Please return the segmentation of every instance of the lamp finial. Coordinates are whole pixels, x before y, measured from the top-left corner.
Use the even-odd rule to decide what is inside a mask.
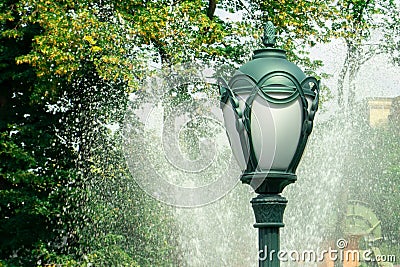
[[[264,28],[263,43],[266,47],[272,47],[275,45],[276,39],[276,31],[275,27],[271,21],[269,21],[265,24]]]

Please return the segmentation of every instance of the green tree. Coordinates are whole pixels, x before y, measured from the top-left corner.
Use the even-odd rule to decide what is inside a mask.
[[[0,250],[2,259],[9,259],[14,265],[29,265],[39,259],[42,247],[46,247],[48,243],[56,247],[63,243],[62,237],[68,235],[69,227],[67,222],[69,215],[65,211],[71,210],[58,200],[73,196],[74,191],[68,191],[67,185],[73,178],[73,172],[68,171],[68,162],[55,160],[57,156],[57,150],[45,151],[44,146],[50,146],[47,133],[40,133],[39,127],[35,128],[31,125],[13,128],[10,132],[18,131],[12,139],[7,135],[7,131],[3,131],[1,137],[1,159],[2,163],[1,170],[2,181],[1,196],[1,210],[2,214],[0,231],[2,238]],[[32,155],[35,153],[44,153],[46,157]],[[35,146],[41,146],[38,150]]]
[[[66,222],[70,219],[70,215],[65,211],[70,210],[61,200],[74,195],[76,191],[68,186],[75,178],[74,165],[72,152],[64,146],[56,136],[54,125],[61,116],[50,116],[46,111],[46,103],[32,104],[31,98],[36,80],[36,76],[32,67],[26,64],[18,65],[15,60],[16,57],[29,53],[33,37],[41,32],[41,28],[33,24],[23,28],[19,38],[8,38],[1,34],[0,39],[0,91],[0,200],[0,234],[1,238],[0,249],[0,258],[12,265],[32,265],[39,259],[43,249],[49,243],[54,247],[60,247],[63,242],[63,237],[68,235],[70,225]],[[1,14],[1,29],[3,34],[16,26],[16,21],[12,18],[18,18],[18,13],[8,7],[13,5],[15,1],[3,1],[0,6]]]
[[[345,45],[346,53],[344,63],[340,71],[338,81],[338,95],[337,100],[340,107],[346,107],[350,108],[354,103],[357,89],[355,81],[360,69],[364,64],[376,55],[383,53],[392,54],[398,49],[397,45],[398,39],[398,20],[397,16],[399,8],[395,1],[389,0],[383,0],[373,1],[369,0],[363,1],[344,0],[337,2],[334,8],[338,18],[332,22],[330,34],[331,35],[342,40]],[[345,86],[346,78],[348,82],[347,87],[348,93],[345,92],[346,84]],[[391,59],[395,60],[396,56],[391,55]]]
[[[153,228],[164,228],[173,229],[168,223],[169,215],[152,200],[145,199],[137,186],[131,186],[131,192],[138,198],[129,207],[137,217],[120,219],[118,231],[107,226],[107,220],[103,220],[102,228],[110,230],[105,234],[98,229],[98,218],[112,219],[108,209],[101,209],[106,200],[100,197],[101,190],[95,191],[87,181],[93,179],[92,184],[104,177],[124,178],[120,171],[95,173],[96,167],[112,166],[115,162],[92,161],[106,150],[107,146],[101,140],[109,135],[103,125],[118,116],[121,121],[128,80],[116,76],[99,78],[104,66],[98,67],[95,54],[99,51],[92,38],[83,36],[85,50],[77,55],[76,62],[71,61],[71,55],[59,53],[55,43],[63,41],[58,34],[69,21],[56,21],[57,15],[64,16],[58,8],[72,3],[63,2],[51,3],[37,2],[40,7],[17,1],[2,2],[1,11],[1,71],[0,182],[1,241],[0,252],[1,263],[13,266],[29,266],[56,263],[75,265],[93,262],[103,266],[128,264],[133,267],[138,262],[144,265],[161,256],[167,265],[170,256],[176,249],[166,241],[174,237],[170,234],[163,239],[142,227],[133,226],[139,217],[145,225],[153,211],[164,215],[155,219],[165,224],[152,224]],[[109,33],[105,19],[83,14],[77,21],[90,24],[96,18],[102,34]],[[117,60],[109,56],[107,75],[117,68]],[[45,44],[38,53],[32,49],[43,34],[48,38],[42,39]],[[162,256],[147,247],[158,242]],[[103,202],[86,204],[90,195]],[[78,27],[78,23],[70,25],[66,31]],[[65,38],[71,45],[73,33]],[[94,153],[95,144],[103,152]],[[80,70],[73,69],[77,61],[80,65]],[[86,5],[86,13],[95,12]],[[124,232],[124,242],[118,242]],[[121,209],[120,213],[125,213],[127,209]],[[135,235],[125,237],[133,231]],[[36,55],[39,62],[33,61]],[[124,171],[127,180],[130,176]],[[65,47],[65,42],[59,45]],[[146,249],[139,248],[146,245]],[[171,259],[177,261],[179,257]]]

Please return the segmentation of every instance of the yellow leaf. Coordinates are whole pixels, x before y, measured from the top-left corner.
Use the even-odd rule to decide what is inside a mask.
[[[88,42],[92,45],[96,44],[96,41],[92,38],[94,37],[90,36],[87,35],[83,37],[83,41],[84,40]]]
[[[95,52],[99,52],[103,49],[101,47],[97,46],[93,46],[91,49],[92,52],[97,53]]]

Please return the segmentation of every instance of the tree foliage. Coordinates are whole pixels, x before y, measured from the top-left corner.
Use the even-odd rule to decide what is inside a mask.
[[[370,1],[372,0],[360,1],[347,0],[338,2],[336,6],[338,19],[332,23],[330,34],[336,38],[342,39],[346,47],[346,53],[345,60],[340,72],[338,82],[338,95],[337,99],[340,107],[346,107],[350,108],[355,99],[356,91],[356,86],[355,81],[361,66],[374,56],[381,53],[388,53],[392,59],[395,60],[398,48],[398,22],[398,13],[399,7],[394,0],[386,0]],[[379,37],[372,38],[372,33]],[[347,87],[345,83],[346,78],[348,82]],[[348,91],[346,95],[345,87]]]

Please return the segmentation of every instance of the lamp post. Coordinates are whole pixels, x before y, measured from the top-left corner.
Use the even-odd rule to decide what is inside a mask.
[[[288,61],[284,50],[274,48],[275,40],[275,29],[270,21],[265,25],[263,41],[265,48],[254,51],[253,59],[238,69],[228,83],[221,79],[219,87],[221,96],[221,104],[227,133],[233,153],[242,170],[241,181],[252,186],[258,196],[251,200],[256,220],[254,226],[259,232],[259,267],[280,267],[278,255],[280,245],[279,236],[279,228],[284,226],[283,221],[283,215],[287,200],[280,195],[285,187],[297,179],[295,172],[304,150],[308,137],[312,130],[314,117],[318,108],[319,92],[319,81],[313,77],[307,77],[299,67]]]

